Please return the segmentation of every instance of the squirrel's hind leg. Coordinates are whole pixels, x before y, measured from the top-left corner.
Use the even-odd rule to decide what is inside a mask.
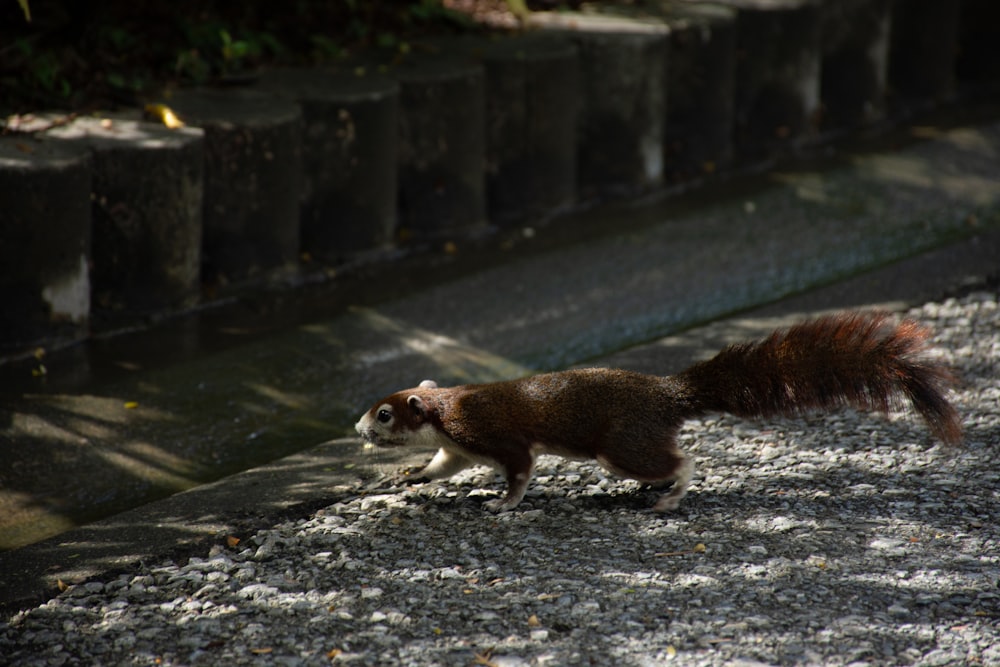
[[[685,495],[694,471],[694,461],[678,449],[672,438],[664,442],[662,438],[634,438],[598,454],[596,458],[601,466],[613,473],[658,487],[662,487],[674,482],[669,491],[660,497],[652,509],[660,513],[676,509],[681,500]]]
[[[644,446],[641,442],[632,447],[619,447],[598,455],[597,460],[605,469],[619,475],[657,486],[665,486],[673,481],[669,492],[662,495],[653,507],[653,512],[665,512],[676,509],[687,492],[688,485],[694,472],[694,461],[683,453],[672,441],[664,445],[653,447]]]
[[[682,458],[681,462],[677,469],[673,478],[673,485],[669,492],[660,497],[653,507],[653,511],[658,512],[665,512],[677,509],[680,502],[687,493],[687,488],[693,475],[694,468],[694,464],[692,459],[681,454]]]
[[[507,490],[504,497],[487,501],[482,505],[486,510],[497,513],[510,510],[517,506],[524,497],[534,469],[535,459],[534,453],[529,450],[510,452],[501,467],[505,474],[507,482]]]

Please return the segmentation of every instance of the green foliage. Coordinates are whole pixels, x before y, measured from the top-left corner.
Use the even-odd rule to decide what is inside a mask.
[[[309,37],[311,47],[311,60],[317,63],[341,58],[344,54],[344,49],[339,43],[330,37],[320,34],[314,34]]]
[[[425,21],[446,17],[450,18],[453,15],[445,9],[439,0],[420,0],[409,5],[409,15],[414,18]]]
[[[30,0],[8,1],[9,15],[24,21],[0,21],[0,86],[3,90],[0,113],[28,112],[39,108],[93,106],[108,107],[140,101],[146,92],[164,86],[193,83],[232,82],[250,78],[258,67],[276,64],[306,64],[335,60],[370,48],[405,54],[424,34],[450,31],[470,25],[468,19],[445,8],[441,0],[400,0],[378,3],[367,0],[286,0],[281,4],[258,0],[245,3],[206,3],[202,0],[174,0],[170,4],[147,0],[102,0],[98,2],[51,0],[29,6]]]
[[[98,41],[119,52],[126,52],[135,47],[136,41],[133,33],[119,26],[108,25],[110,26],[101,26],[98,31]]]
[[[28,65],[21,72],[19,83],[37,91],[42,96],[52,99],[67,99],[73,91],[64,69],[64,64],[58,54],[51,51],[41,51],[36,49],[31,40],[22,38],[15,41],[13,45],[13,51],[18,60]]]
[[[273,35],[267,32],[245,29],[237,33],[218,21],[184,24],[185,44],[176,54],[175,73],[185,80],[195,83],[204,83],[216,78],[238,77],[253,69],[263,61],[279,58],[287,51],[283,44]]]

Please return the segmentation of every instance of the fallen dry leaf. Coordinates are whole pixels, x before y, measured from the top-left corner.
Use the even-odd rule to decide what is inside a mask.
[[[491,661],[493,650],[492,648],[485,651],[481,654],[474,654],[473,664],[482,667],[497,667],[497,663]]]

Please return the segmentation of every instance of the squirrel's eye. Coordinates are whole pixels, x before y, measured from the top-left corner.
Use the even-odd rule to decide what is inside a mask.
[[[377,414],[377,420],[381,423],[387,423],[392,420],[392,413],[387,409],[380,409]]]

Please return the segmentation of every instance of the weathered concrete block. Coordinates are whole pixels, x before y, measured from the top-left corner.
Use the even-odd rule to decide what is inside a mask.
[[[199,302],[202,222],[203,133],[195,128],[169,129],[161,124],[141,121],[136,114],[106,114],[100,117],[80,117],[47,133],[56,140],[78,143],[93,152],[92,211],[92,303],[95,314],[101,312],[102,325],[118,324],[140,316],[187,308]]]
[[[399,86],[393,79],[364,68],[337,71],[327,68],[277,69],[262,73],[259,89],[297,101],[301,108],[303,125],[302,172],[301,249],[326,263],[335,263],[363,251],[385,247],[391,243],[397,222],[397,141]]]
[[[733,152],[734,98],[736,62],[736,12],[733,8],[711,3],[680,3],[667,0],[658,7],[671,30],[667,98],[667,117],[665,131],[665,162],[668,180],[675,181],[712,173],[731,164]]]
[[[989,89],[995,89],[1000,83],[1000,39],[998,39],[998,26],[1000,26],[1000,4],[994,0],[962,0],[958,41],[959,52],[956,67],[956,76],[959,84],[985,85]]]
[[[399,231],[401,239],[417,241],[445,238],[456,233],[465,233],[486,227],[486,183],[484,169],[486,157],[486,128],[485,76],[481,65],[463,58],[456,58],[437,53],[419,53],[401,62],[379,67],[399,83],[398,171],[399,185]]]
[[[299,207],[301,187],[301,114],[298,105],[290,101],[241,89],[197,90],[181,91],[165,101],[187,124],[204,129],[203,280],[221,290],[230,285],[287,277],[297,271],[299,256]]]
[[[572,205],[576,196],[576,134],[579,91],[577,51],[572,41],[550,34],[522,34],[442,40],[438,42],[445,52],[472,58],[483,64],[485,72],[486,181],[489,220],[501,226],[544,217]]]
[[[85,337],[90,309],[90,202],[91,184],[90,153],[85,147],[9,135],[0,140],[0,247],[0,355],[14,355],[40,343],[45,345],[65,343]]]
[[[820,97],[820,63],[822,24],[821,4],[815,0],[718,0],[723,4],[737,9],[737,58],[735,104],[735,141],[738,158],[756,159],[794,146],[810,136],[814,128]]]
[[[938,102],[950,99],[955,93],[955,68],[958,51],[958,29],[962,3],[936,0],[893,0],[891,10],[891,45],[889,67],[889,84],[894,103],[901,105]]]
[[[635,19],[569,12],[548,14],[540,13],[531,15],[531,24],[541,29],[565,33],[577,43],[579,50],[581,81],[581,102],[578,139],[578,178],[580,195],[587,197],[603,194],[618,194],[653,189],[663,184],[663,157],[669,29],[663,21]]]
[[[821,86],[822,116],[820,125],[824,129],[848,129],[878,121],[884,117],[888,71],[890,32],[890,0],[839,0],[823,4],[823,50]]]

